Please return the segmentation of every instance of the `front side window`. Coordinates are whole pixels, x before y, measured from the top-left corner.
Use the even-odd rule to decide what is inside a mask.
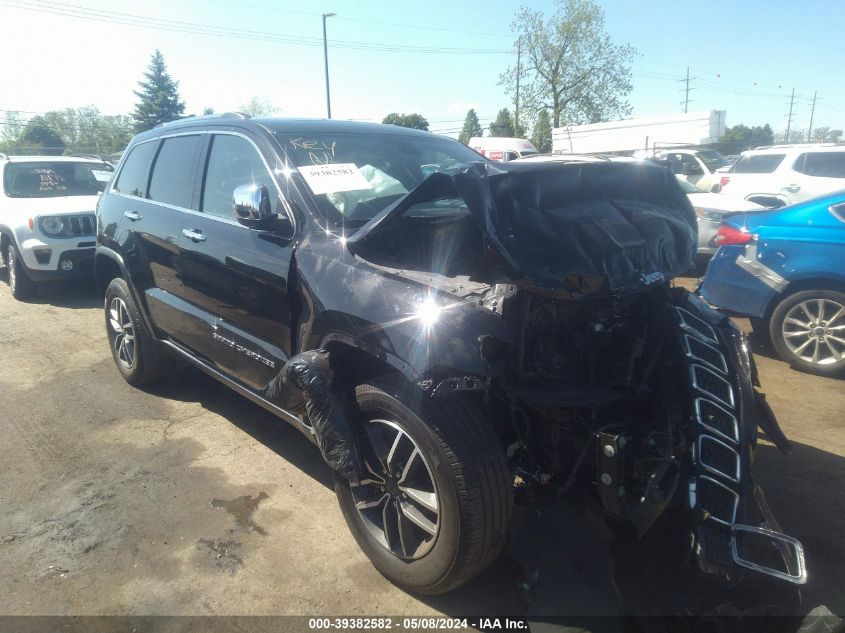
[[[102,191],[111,175],[113,168],[105,163],[57,161],[37,162],[11,162],[7,164],[3,177],[3,187],[7,196],[15,198],[43,198],[88,195],[95,195]]]
[[[730,171],[734,173],[770,173],[774,172],[785,158],[785,154],[760,154],[758,155],[742,156],[734,165]]]
[[[273,213],[281,213],[276,186],[263,161],[253,145],[242,137],[223,134],[214,134],[206,166],[201,199],[201,211],[221,217],[234,218],[233,193],[237,187],[245,185],[265,185],[273,202]]]
[[[298,168],[321,210],[332,223],[354,226],[363,224],[420,184],[433,173],[461,163],[479,162],[485,160],[466,146],[447,138],[412,134],[358,133],[345,132],[341,133],[314,133],[298,135],[285,134],[276,136],[289,161]],[[329,172],[318,185],[313,175],[309,183],[308,174],[319,166],[352,165],[353,174],[349,174],[349,167]]]
[[[795,170],[810,176],[833,178],[845,178],[845,152],[809,152],[799,157],[795,164]]]
[[[151,200],[183,208],[191,208],[193,189],[193,175],[197,154],[202,142],[202,137],[198,135],[169,137],[164,140],[155,161],[151,178],[148,196]]]
[[[156,141],[152,141],[139,144],[132,148],[121,169],[113,188],[116,192],[139,197],[146,197],[150,161],[157,145]]]

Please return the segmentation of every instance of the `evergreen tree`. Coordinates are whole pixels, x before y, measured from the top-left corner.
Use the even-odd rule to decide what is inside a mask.
[[[467,113],[463,127],[458,139],[463,145],[468,145],[470,138],[483,136],[483,130],[480,124],[476,113],[474,109],[470,109]]]
[[[145,81],[138,82],[140,90],[134,92],[140,100],[136,105],[134,114],[136,132],[141,132],[151,129],[157,125],[180,118],[184,112],[185,106],[184,102],[180,101],[178,90],[178,81],[174,81],[167,71],[163,56],[157,48],[153,54],[147,71],[144,75]]]
[[[490,124],[490,136],[495,137],[513,137],[515,136],[513,119],[508,109],[503,107],[499,112],[494,122]]]
[[[540,153],[550,153],[552,149],[552,126],[550,117],[547,109],[541,109],[538,113],[537,117],[530,140]]]

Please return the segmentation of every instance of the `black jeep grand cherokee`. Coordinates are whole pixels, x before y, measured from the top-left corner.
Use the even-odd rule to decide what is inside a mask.
[[[760,393],[752,357],[740,330],[669,280],[691,268],[696,248],[696,216],[671,173],[655,164],[602,160],[573,163],[492,164],[453,140],[404,128],[333,121],[257,119],[231,114],[180,120],[134,137],[99,204],[96,272],[105,296],[105,322],[117,368],[133,386],[167,377],[170,354],[182,358],[299,428],[317,445],[336,474],[336,491],[350,530],[376,567],[391,580],[415,592],[447,592],[480,572],[504,550],[514,501],[527,503],[580,490],[612,521],[627,522],[642,535],[663,515],[682,516],[683,537],[666,547],[685,547],[701,569],[736,581],[751,570],[800,584],[806,580],[801,543],[781,534],[751,473],[758,425],[785,451],[790,447]]]

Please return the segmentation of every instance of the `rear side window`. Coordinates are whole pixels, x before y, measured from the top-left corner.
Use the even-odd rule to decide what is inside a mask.
[[[811,176],[833,178],[845,178],[845,152],[810,152],[801,155],[797,160],[794,167],[796,171]]]
[[[761,155],[742,156],[734,165],[731,170],[734,173],[770,173],[774,172],[784,159],[785,154],[759,154]]]
[[[275,184],[259,154],[250,142],[240,137],[231,135],[214,134],[208,159],[203,187],[201,211],[225,218],[233,218],[233,191],[239,186],[256,184],[266,186],[271,197],[274,213],[280,213],[278,206],[278,197]]]
[[[202,137],[198,135],[170,137],[164,140],[154,163],[148,197],[154,201],[185,208],[191,208],[193,189],[193,176],[197,155],[201,145]]]
[[[113,188],[116,192],[139,197],[145,197],[147,188],[149,164],[157,144],[156,142],[145,142],[132,148],[118,176]]]

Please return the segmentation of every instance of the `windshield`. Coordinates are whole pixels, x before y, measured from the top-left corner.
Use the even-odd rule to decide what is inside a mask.
[[[476,162],[483,160],[476,152],[453,140],[435,136],[359,133],[315,133],[317,134],[277,136],[288,158],[299,170],[324,214],[334,224],[357,225],[366,223],[389,205],[419,185],[433,173],[461,163]]]
[[[696,193],[706,193],[704,190],[696,186],[684,179],[677,178],[678,183],[685,194]]]
[[[4,190],[7,196],[17,198],[41,198],[88,195],[95,195],[104,190],[114,168],[105,163],[58,161],[52,162],[11,162],[6,165],[3,180]]]
[[[697,155],[706,166],[712,172],[720,168],[729,166],[733,163],[715,150],[705,150],[703,151],[699,151]]]

